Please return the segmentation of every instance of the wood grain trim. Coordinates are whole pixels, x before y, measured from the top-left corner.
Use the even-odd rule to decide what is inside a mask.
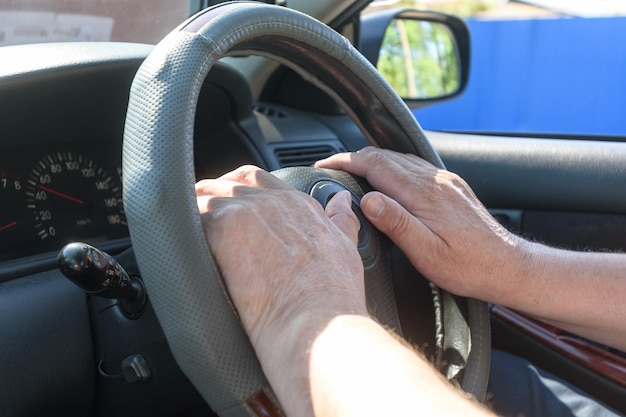
[[[545,345],[575,362],[621,386],[626,388],[626,359],[611,352],[550,325],[535,320],[502,306],[495,306],[491,309],[493,315]]]
[[[260,391],[251,397],[247,401],[247,405],[255,412],[258,417],[285,417],[281,410],[279,409],[264,391]]]

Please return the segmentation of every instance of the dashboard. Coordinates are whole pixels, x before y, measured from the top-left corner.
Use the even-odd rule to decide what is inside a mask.
[[[73,241],[81,241],[118,252],[131,246],[122,199],[122,144],[127,102],[134,73],[153,46],[137,44],[73,44],[32,45],[2,48],[0,58],[4,64],[0,70],[0,164],[0,265],[46,260],[48,265],[62,246]],[[345,149],[335,133],[324,123],[294,109],[280,109],[273,106],[253,105],[250,87],[241,74],[228,64],[215,65],[207,78],[197,103],[194,150],[197,179],[215,177],[244,164],[254,164],[269,170],[316,160]]]
[[[174,362],[150,302],[140,316],[130,320],[119,311],[118,300],[88,296],[61,274],[55,264],[58,251],[68,243],[81,240],[113,255],[132,277],[140,276],[134,257],[123,204],[122,151],[127,104],[134,74],[153,47],[149,45],[112,43],[70,43],[0,47],[0,227],[0,306],[0,338],[9,342],[0,349],[0,407],[4,415],[81,415],[128,416],[212,415],[203,400]],[[235,68],[223,62],[213,67],[197,100],[193,148],[196,178],[214,178],[243,164],[254,164],[268,170],[315,160],[345,149],[332,128],[312,115],[291,108],[253,104],[251,86]],[[133,384],[120,377],[123,360],[140,354],[156,376],[148,383]]]
[[[126,97],[133,73],[139,62],[135,59],[150,49],[146,46],[135,46],[134,50],[122,49],[114,55],[104,44],[98,52],[82,46],[44,45],[2,48],[3,67],[0,71],[0,184],[0,199],[2,203],[0,214],[0,262],[7,263],[49,259],[66,243],[77,240],[95,244],[127,240],[128,234],[122,199],[121,178],[121,148]],[[105,56],[104,63],[100,59],[98,55]]]

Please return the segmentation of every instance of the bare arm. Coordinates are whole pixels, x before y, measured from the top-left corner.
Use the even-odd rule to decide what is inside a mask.
[[[488,415],[484,409],[451,386],[428,362],[394,337],[368,316],[365,304],[362,263],[356,249],[358,222],[350,207],[351,201],[348,193],[341,193],[332,199],[324,212],[317,202],[304,194],[291,189],[271,175],[257,168],[245,167],[219,179],[198,182],[196,191],[207,238],[225,279],[227,287],[270,383],[289,416],[471,415]]]
[[[486,416],[490,414],[451,385],[422,357],[390,335],[387,331],[369,318],[344,316],[335,318],[313,342],[309,364],[312,396],[315,416],[345,416],[349,415],[368,416],[420,415],[433,416]]]
[[[370,193],[363,198],[362,210],[372,223],[391,238],[407,255],[417,269],[434,282],[453,293],[507,306],[580,335],[626,351],[626,305],[623,301],[626,290],[626,254],[583,253],[561,250],[526,241],[510,233],[495,221],[464,181],[456,175],[436,168],[415,156],[371,148],[367,148],[358,153],[336,155],[326,160],[318,162],[317,166],[344,170],[366,178],[379,192]]]
[[[498,298],[499,303],[526,313],[531,316],[572,332],[604,344],[626,351],[626,306],[624,299],[626,292],[626,254],[576,252],[550,248],[533,242],[525,247],[526,257],[531,261],[523,285],[518,285],[514,291],[502,291]]]

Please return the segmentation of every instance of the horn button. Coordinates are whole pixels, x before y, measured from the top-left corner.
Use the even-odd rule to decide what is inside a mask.
[[[367,267],[375,262],[379,251],[379,243],[371,231],[373,227],[363,214],[360,208],[360,197],[352,190],[340,183],[330,180],[322,180],[315,183],[311,188],[309,194],[321,204],[325,208],[329,200],[336,194],[341,191],[346,190],[350,192],[352,197],[352,210],[356,215],[360,225],[358,236],[358,243],[357,248],[363,261],[364,267]]]

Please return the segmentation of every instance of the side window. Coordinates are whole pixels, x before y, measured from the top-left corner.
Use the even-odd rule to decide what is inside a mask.
[[[626,82],[622,73],[626,65],[626,49],[614,39],[626,39],[626,2],[572,1],[567,0],[539,1],[466,0],[426,1],[405,0],[400,2],[374,1],[365,12],[376,11],[390,7],[403,7],[444,11],[465,17],[471,36],[471,60],[469,82],[463,94],[456,99],[415,110],[415,114],[424,128],[435,130],[494,133],[609,136],[626,137],[626,120],[623,116],[623,110],[626,106]],[[388,48],[385,66],[379,66],[379,71],[392,73],[391,79],[404,76],[398,48]],[[434,88],[441,88],[441,81],[429,81],[427,71],[421,77]]]

